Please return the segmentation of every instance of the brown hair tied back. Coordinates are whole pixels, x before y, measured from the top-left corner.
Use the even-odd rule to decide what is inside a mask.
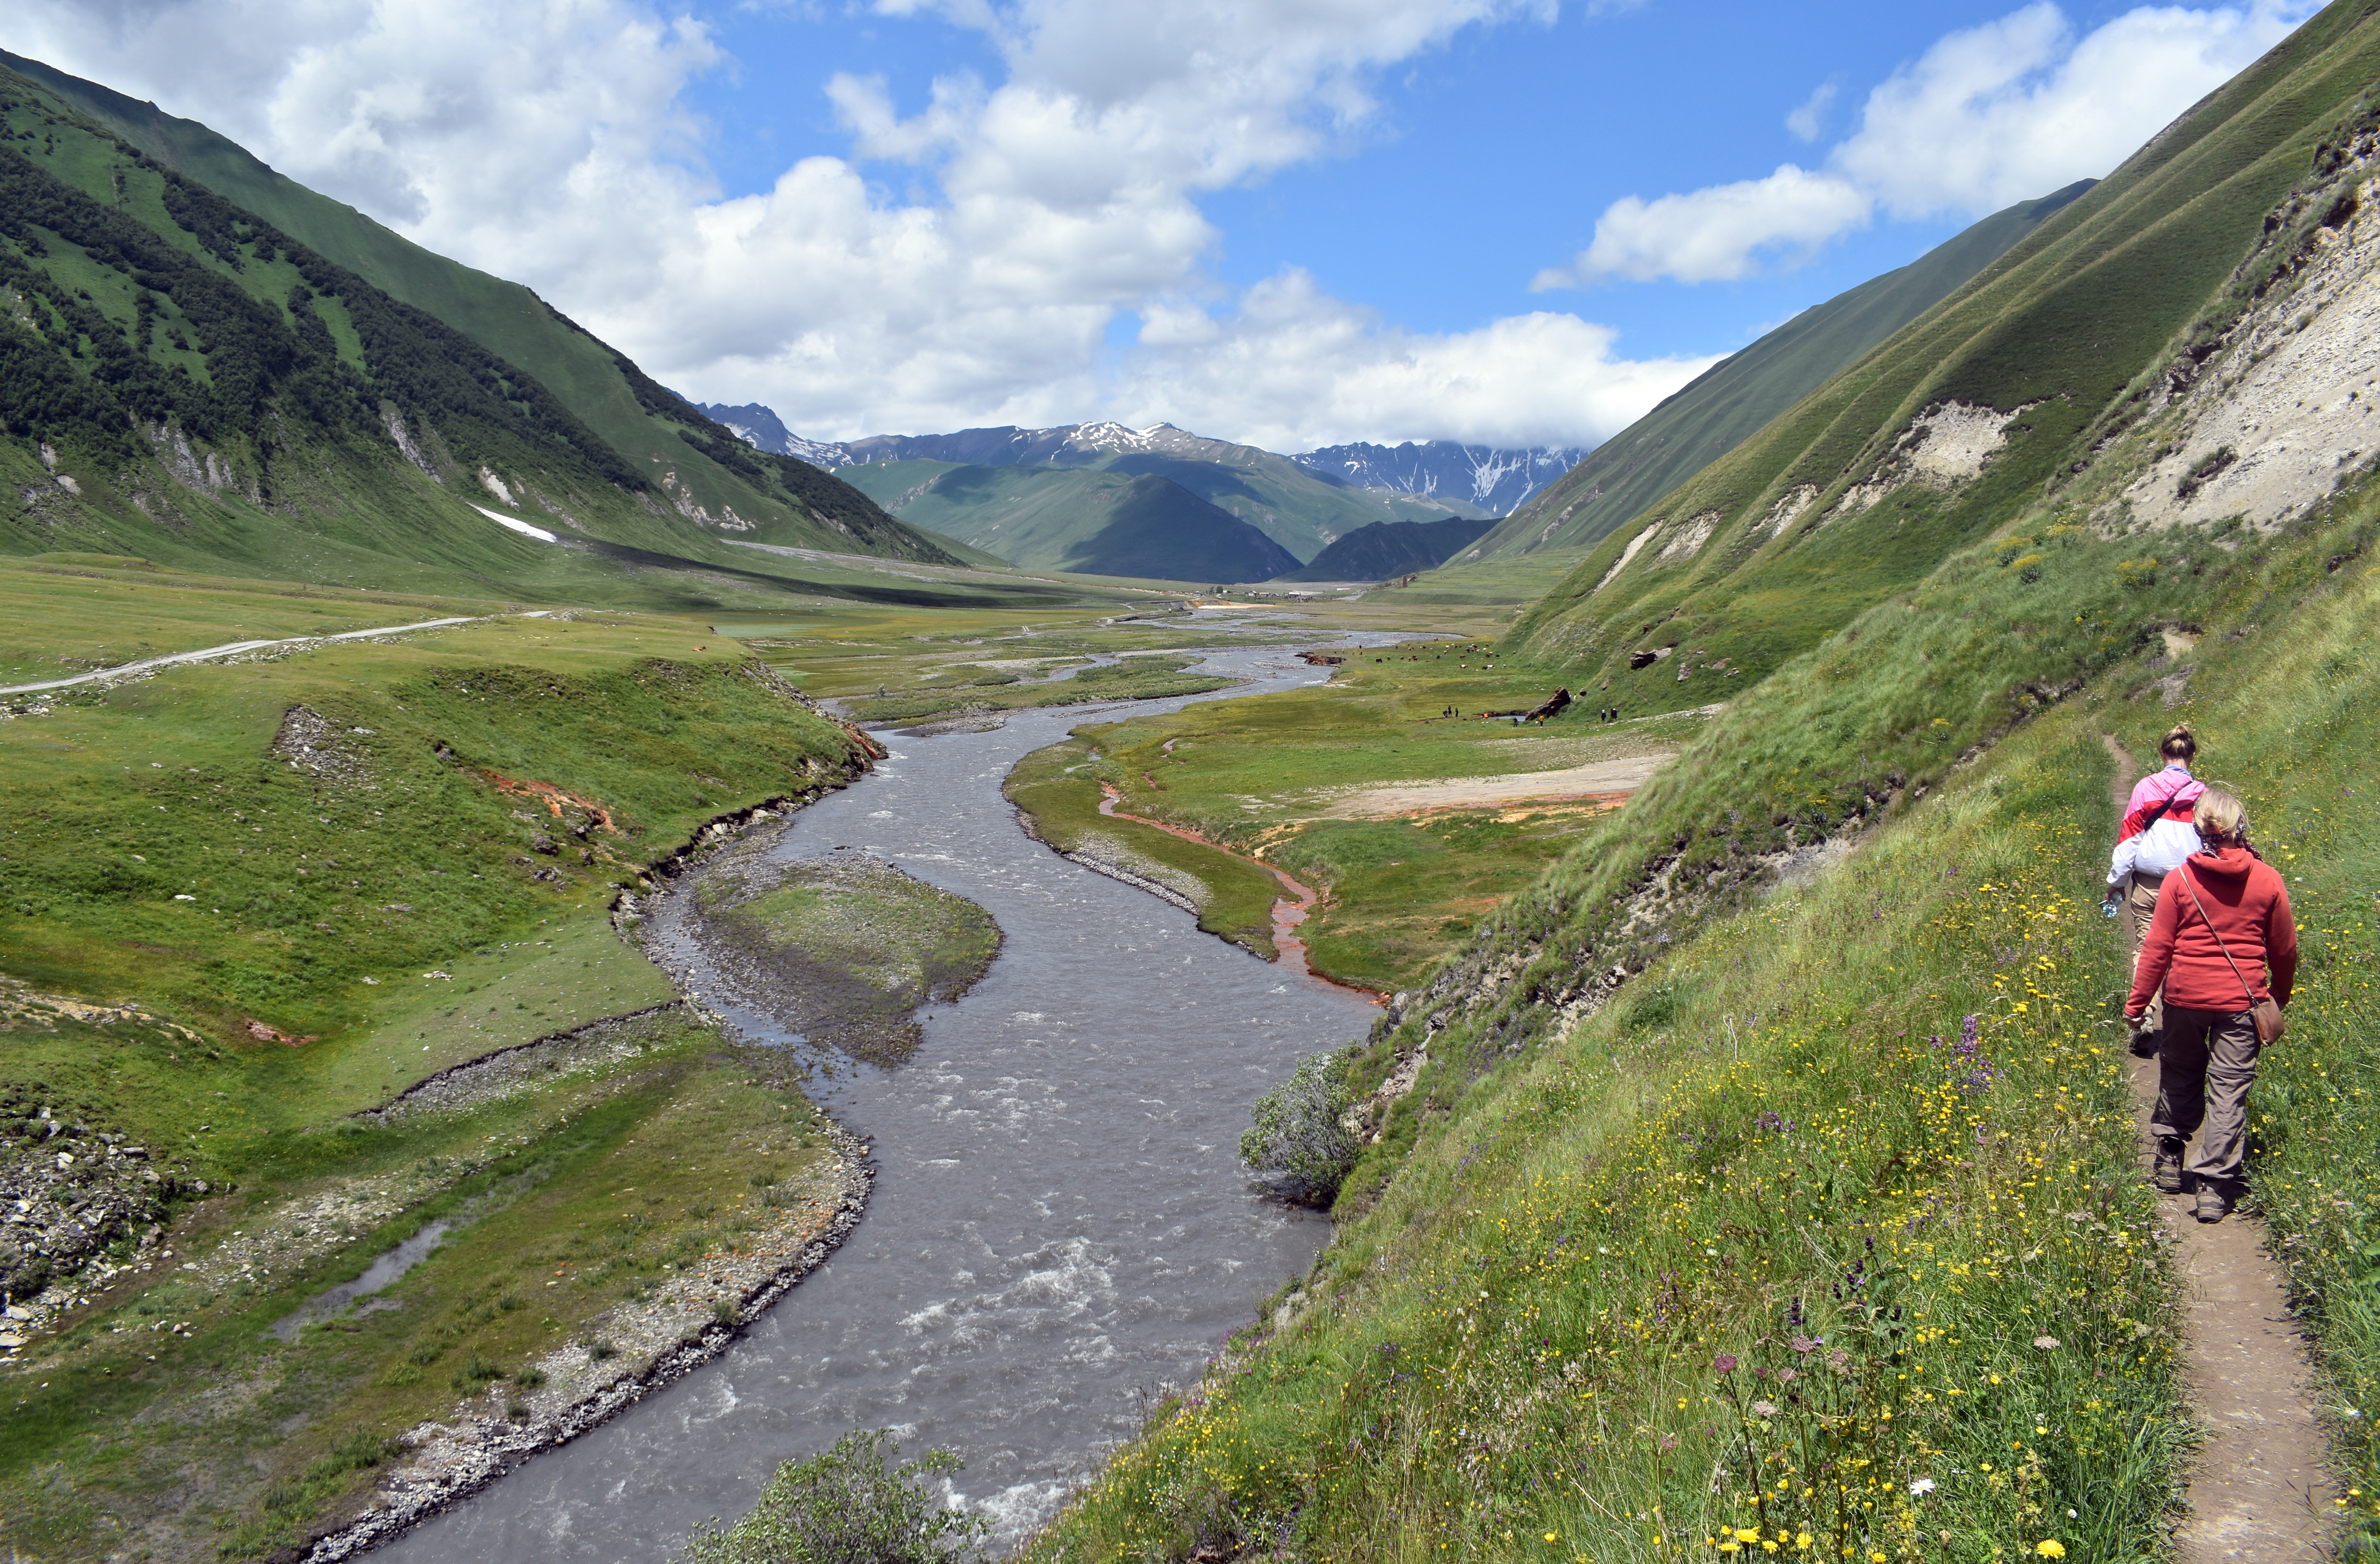
[[[2186,723],[2173,727],[2160,743],[2160,754],[2168,760],[2179,760],[2186,765],[2194,759],[2197,750],[2196,739]]]

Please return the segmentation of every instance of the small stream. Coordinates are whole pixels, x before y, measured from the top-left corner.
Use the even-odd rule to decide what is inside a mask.
[[[1198,930],[1188,913],[1063,859],[1023,834],[999,788],[1014,762],[1099,714],[1076,708],[1017,713],[995,732],[887,737],[892,756],[853,786],[794,816],[770,851],[795,857],[861,847],[990,910],[1005,935],[1001,956],[966,998],[924,1014],[924,1048],[898,1071],[843,1066],[814,1091],[837,1120],[874,1140],[880,1170],[866,1219],[844,1245],[715,1362],[386,1546],[382,1555],[418,1564],[524,1558],[662,1563],[701,1518],[743,1513],[779,1461],[816,1451],[853,1427],[892,1426],[912,1456],[942,1446],[965,1460],[955,1491],[1013,1542],[1039,1522],[1135,1426],[1138,1395],[1189,1380],[1258,1299],[1309,1268],[1329,1222],[1263,1200],[1236,1159],[1251,1102],[1310,1052],[1360,1037],[1376,1013],[1361,996],[1269,964]],[[667,962],[750,1036],[790,1042],[767,1016],[737,1005],[732,985],[682,932],[683,887],[654,919]],[[1216,652],[1206,665],[1256,685],[1128,708],[1137,713],[1327,679],[1283,649]]]

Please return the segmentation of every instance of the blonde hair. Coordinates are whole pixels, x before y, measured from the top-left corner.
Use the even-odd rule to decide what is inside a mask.
[[[2209,786],[2199,795],[2193,810],[2193,824],[2202,840],[2210,843],[2220,841],[2245,840],[2249,823],[2244,806],[2238,796],[2222,786]]]
[[[2197,750],[2197,742],[2187,723],[2175,725],[2160,742],[2160,755],[2168,760],[2180,760],[2186,764],[2194,759]]]

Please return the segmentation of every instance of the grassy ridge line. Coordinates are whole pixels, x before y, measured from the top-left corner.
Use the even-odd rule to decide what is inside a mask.
[[[1774,669],[2039,498],[2057,475],[2091,457],[2102,416],[2147,391],[2135,377],[2177,352],[2196,314],[2260,236],[2265,218],[2305,174],[2313,146],[2358,101],[2380,59],[2380,33],[2367,5],[2340,3],[2316,18],[1956,294],[1608,540],[1513,632],[1537,656],[1583,661],[1582,677],[1620,693],[1721,658],[1760,674]],[[1944,487],[1905,482],[1870,510],[1816,524],[1855,483],[1867,479],[1922,409],[1952,401],[2025,412],[1977,479]],[[1631,540],[1665,521],[1670,528],[1598,592]],[[1651,646],[1675,647],[1682,660],[1632,673],[1629,655]],[[1780,532],[1763,524],[1804,484],[1811,498]],[[1688,517],[1709,523],[1707,541],[1685,550]]]
[[[974,590],[891,586],[845,568],[728,565],[720,527],[792,542],[951,561],[857,493],[801,463],[755,455],[627,366],[615,370],[657,406],[646,432],[670,448],[628,462],[531,375],[136,152],[21,79],[0,70],[0,114],[14,151],[0,152],[0,203],[16,240],[0,243],[0,275],[14,304],[0,346],[15,367],[0,406],[0,472],[27,503],[0,534],[0,552],[34,553],[73,549],[152,556],[172,564],[370,587],[694,608],[720,607],[719,592],[771,598],[792,589],[941,602],[1049,600],[1047,591],[988,583]],[[748,476],[737,514],[696,503],[671,452],[703,462],[690,438]],[[506,532],[466,503],[472,495],[544,525],[561,541],[535,542]]]
[[[212,130],[35,62],[0,53],[0,78],[42,105],[43,116],[93,121],[115,152],[153,157],[202,189],[260,217],[375,288],[440,321],[506,364],[523,369],[628,462],[632,479],[650,467],[666,468],[672,495],[722,514],[740,505],[747,522],[759,521],[775,540],[849,547],[855,542],[892,557],[929,560],[952,556],[892,520],[858,491],[807,464],[747,451],[722,429],[524,287],[469,269],[411,243],[349,208],[285,178]]]
[[[1985,218],[1908,265],[1887,273],[1805,311],[1721,361],[1529,499],[1463,558],[1494,559],[1542,554],[1550,547],[1589,547],[1652,505],[1705,466],[1758,431],[1832,375],[1962,285],[2091,185],[2087,180],[2036,200],[2022,201]]]
[[[2182,1430],[2174,1396],[2166,1267],[2153,1251],[2114,1038],[2093,1012],[2121,955],[2066,888],[2091,867],[2107,806],[2095,743],[2061,718],[2009,746],[2040,763],[2013,787],[1978,777],[1873,839],[1844,870],[1707,932],[1617,1005],[1484,1076],[1427,1075],[1409,1100],[1429,1129],[1375,1209],[1346,1223],[1310,1277],[1132,1446],[1031,1549],[1040,1560],[1172,1556],[1261,1540],[1314,1558],[1670,1558],[1812,1534],[1825,1549],[1915,1558],[2004,1556],[2058,1538],[2078,1558],[2146,1554]],[[1960,1049],[1963,1015],[1978,1016],[1973,1052]]]

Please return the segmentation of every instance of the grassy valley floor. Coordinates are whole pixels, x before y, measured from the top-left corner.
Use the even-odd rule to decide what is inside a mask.
[[[1172,714],[1091,723],[1016,766],[1008,794],[1059,850],[1106,861],[1175,890],[1200,908],[1203,927],[1270,955],[1270,905],[1281,891],[1272,876],[1220,852],[1114,817],[1135,814],[1188,830],[1279,867],[1326,894],[1301,929],[1315,971],[1385,993],[1414,985],[1505,898],[1533,882],[1708,720],[1698,710],[1603,721],[1591,702],[1575,703],[1549,722],[1516,725],[1480,713],[1533,708],[1553,694],[1560,672],[1503,662],[1481,642],[1418,642],[1324,654],[1344,658],[1327,686],[1191,706]],[[1102,788],[1114,792],[1113,812],[1101,815]]]
[[[480,1480],[514,1443],[561,1426],[587,1399],[615,1405],[770,1298],[856,1215],[857,1155],[811,1107],[783,1058],[729,1043],[612,924],[612,904],[716,816],[842,786],[866,746],[708,623],[618,612],[522,617],[502,602],[382,603],[189,577],[120,562],[33,562],[0,573],[22,673],[250,638],[461,614],[499,616],[404,637],[296,649],[0,702],[0,1180],[19,1206],[1,1235],[0,1539],[23,1558],[268,1557],[360,1512],[396,1513]],[[405,1241],[426,1254],[358,1306],[313,1300]],[[95,614],[53,612],[62,594],[98,594]]]
[[[240,640],[309,638],[231,659],[0,699],[0,1182],[27,1204],[1,1234],[0,1538],[22,1558],[271,1557],[361,1520],[361,1536],[488,1478],[527,1449],[608,1412],[719,1343],[847,1230],[866,1185],[857,1150],[813,1109],[784,1056],[741,1048],[677,1000],[667,976],[613,928],[708,824],[837,788],[863,763],[868,742],[808,697],[1090,665],[1103,700],[1169,682],[1214,626],[1183,614],[1113,623],[1115,605],[967,610],[826,599],[742,617],[571,611],[198,577],[116,557],[16,561],[0,569],[10,670],[25,682]],[[877,957],[845,1021],[898,1050],[905,1005],[963,988],[997,945],[980,915],[889,870],[862,866],[815,883],[752,885],[712,910],[783,959],[843,960],[856,938]],[[357,1303],[339,1291],[400,1248],[411,1267]],[[435,618],[469,624],[339,644],[310,637]],[[1253,634],[1313,639],[1313,627],[1284,619]]]

